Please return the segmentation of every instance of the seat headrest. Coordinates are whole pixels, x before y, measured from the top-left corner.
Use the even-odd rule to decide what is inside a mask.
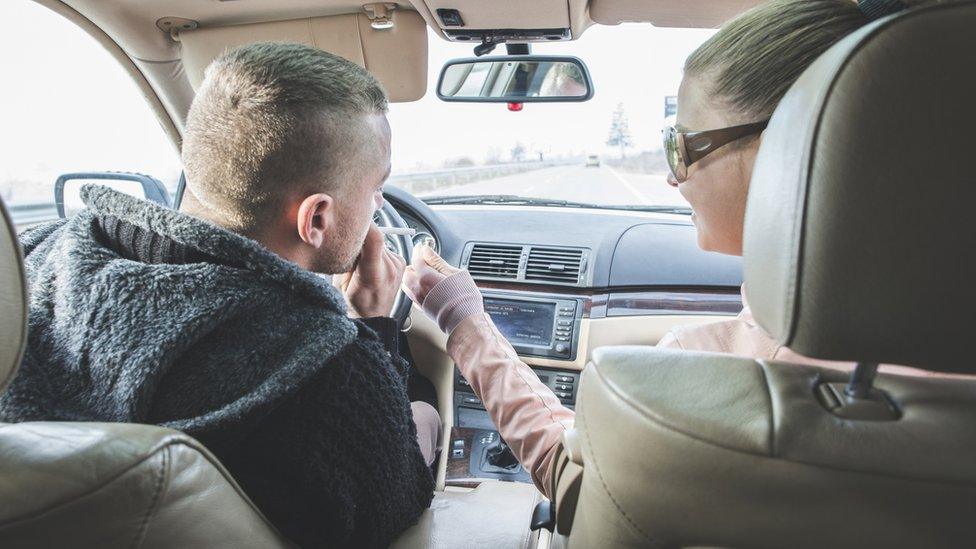
[[[20,363],[26,338],[27,324],[27,304],[26,281],[21,251],[12,219],[1,199],[0,201],[0,392],[2,392],[13,378]]]
[[[976,167],[968,160],[976,155],[976,32],[976,2],[953,2],[910,11],[871,23],[833,46],[800,77],[778,106],[763,137],[752,178],[745,223],[744,262],[745,288],[757,322],[781,343],[804,355],[826,359],[903,364],[938,371],[976,372],[968,338],[976,302]]]

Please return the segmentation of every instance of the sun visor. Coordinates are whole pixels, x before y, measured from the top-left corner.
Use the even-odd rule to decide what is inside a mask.
[[[659,27],[702,28],[715,28],[736,15],[760,3],[762,0],[703,0],[699,1],[679,0],[590,0],[590,16],[594,22],[606,25],[615,25],[626,22],[648,22]]]
[[[395,11],[393,15],[394,27],[385,29],[374,29],[368,16],[363,13],[218,27],[207,27],[181,32],[179,36],[182,47],[182,61],[191,85],[196,90],[203,81],[206,67],[217,57],[225,51],[244,44],[267,41],[282,41],[302,43],[343,57],[364,67],[378,79],[387,91],[391,102],[406,102],[418,100],[425,95],[428,74],[427,28],[423,19],[414,11]]]
[[[587,0],[411,0],[416,9],[424,14],[432,28],[449,41],[479,43],[486,37],[492,37],[497,41],[510,43],[564,41],[578,38],[589,24],[589,20],[586,16]]]

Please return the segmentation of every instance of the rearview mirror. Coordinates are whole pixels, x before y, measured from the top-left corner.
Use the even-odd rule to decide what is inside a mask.
[[[124,172],[93,172],[89,173],[74,173],[64,174],[58,177],[55,183],[55,202],[59,218],[67,218],[85,207],[80,195],[81,187],[90,183],[106,186],[123,193],[160,204],[166,207],[170,207],[170,201],[168,193],[163,184],[158,180],[147,175]]]
[[[437,86],[437,94],[440,100],[458,102],[499,102],[518,103],[541,102],[579,102],[589,100],[593,94],[593,87],[587,67],[579,58],[568,56],[552,56],[522,55],[457,59],[450,61],[443,67]]]

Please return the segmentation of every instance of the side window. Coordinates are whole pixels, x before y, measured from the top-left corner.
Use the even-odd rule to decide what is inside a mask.
[[[0,89],[0,118],[3,122],[0,132],[0,197],[11,211],[18,228],[57,217],[54,205],[54,184],[59,175],[74,172],[128,171],[149,175],[163,182],[170,193],[175,192],[181,170],[180,158],[137,87],[119,64],[89,35],[59,15],[32,1],[0,2],[0,17],[9,24],[8,30],[0,34],[0,65],[5,73]]]

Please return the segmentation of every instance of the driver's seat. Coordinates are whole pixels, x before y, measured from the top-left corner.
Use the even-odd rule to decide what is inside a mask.
[[[178,431],[152,426],[112,423],[32,422],[0,425],[0,548],[96,547],[192,547],[263,548],[290,547],[243,492],[216,458],[197,441]],[[14,226],[6,209],[0,201],[0,391],[4,390],[15,374],[23,352],[28,314],[24,269]]]

